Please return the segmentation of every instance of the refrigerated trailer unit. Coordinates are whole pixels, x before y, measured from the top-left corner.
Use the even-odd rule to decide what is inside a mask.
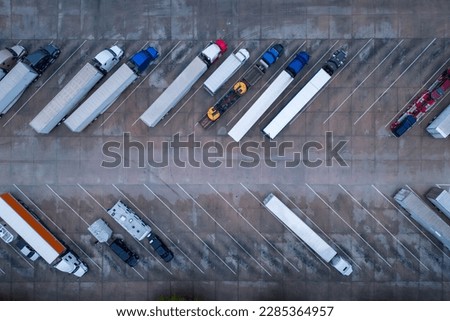
[[[263,202],[267,209],[285,226],[290,230],[326,262],[329,263],[344,276],[350,275],[353,271],[352,266],[344,259],[327,243],[292,211],[273,194],[269,194],[264,200]]]
[[[446,190],[437,187],[433,187],[427,192],[426,196],[429,201],[444,214],[450,219],[450,193]]]
[[[192,87],[208,69],[227,49],[227,44],[222,39],[218,39],[214,43],[212,42],[191,62],[150,106],[139,118],[149,127],[155,127],[164,116],[185,96]]]
[[[270,107],[289,85],[293,81],[295,76],[302,70],[309,60],[309,55],[303,51],[298,53],[294,59],[285,70],[283,70],[265,91],[238,121],[228,133],[229,136],[233,138],[238,143],[242,138]]]
[[[450,134],[450,104],[427,126],[426,130],[435,138],[447,138]]]
[[[116,71],[91,95],[63,122],[72,132],[81,132],[100,115],[104,113],[117,99],[139,76],[159,55],[155,48],[151,47],[136,53],[130,58],[128,62],[124,64]]]
[[[47,134],[65,119],[100,80],[119,62],[123,55],[123,50],[117,46],[112,47],[104,50],[98,54],[77,73],[42,110],[30,123],[30,126],[37,132],[41,134]]]
[[[303,110],[314,97],[329,81],[336,70],[344,64],[347,53],[342,49],[335,51],[327,62],[313,77],[298,93],[270,122],[263,130],[264,134],[273,139],[294,119],[297,114]]]
[[[23,205],[9,193],[0,195],[0,218],[4,220],[7,225],[12,229],[33,249],[49,264],[62,272],[74,274],[79,277],[83,276],[88,270],[87,266],[70,250],[60,241]]]
[[[407,188],[401,188],[394,196],[394,198],[411,216],[415,220],[426,230],[437,238],[450,250],[450,226],[441,218],[417,196]]]

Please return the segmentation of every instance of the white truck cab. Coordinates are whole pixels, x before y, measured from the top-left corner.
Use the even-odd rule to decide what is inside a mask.
[[[110,47],[112,48],[107,48],[96,55],[93,60],[96,67],[102,70],[106,73],[110,71],[117,63],[123,56],[124,52],[121,48],[115,45],[116,46]]]

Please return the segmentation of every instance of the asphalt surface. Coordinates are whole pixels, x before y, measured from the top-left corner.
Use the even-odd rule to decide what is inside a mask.
[[[450,145],[444,140],[435,140],[424,130],[429,122],[450,103],[448,93],[431,112],[401,138],[393,137],[388,126],[420,91],[429,86],[450,63],[450,8],[446,0],[422,1],[349,1],[202,1],[26,1],[0,0],[0,48],[19,43],[31,51],[51,41],[62,49],[61,56],[0,120],[0,192],[11,192],[30,206],[54,234],[76,252],[91,270],[80,279],[52,269],[42,260],[30,263],[11,245],[0,243],[0,300],[154,300],[171,295],[200,300],[450,300],[450,252],[395,204],[393,194],[405,184],[422,197],[431,186],[450,187]],[[162,55],[141,77],[127,89],[111,107],[83,132],[75,135],[62,124],[47,135],[39,135],[27,124],[94,55],[115,43],[125,49],[126,59],[145,46],[154,45]],[[248,48],[251,58],[213,98],[201,86],[219,63],[214,64],[187,95],[154,129],[137,119],[208,42],[222,37],[230,46],[225,56],[239,48]],[[264,149],[261,130],[308,81],[336,49],[344,47],[348,52],[347,62],[306,109],[273,141],[292,145],[282,153],[276,147]],[[269,192],[278,196],[353,265],[353,275],[344,277],[322,260],[280,223],[261,204]],[[309,63],[253,129],[241,140],[241,149],[229,144],[233,141],[226,133],[300,49],[312,55]],[[286,48],[281,58],[254,87],[211,128],[206,131],[197,123],[203,115],[268,47],[279,42]],[[169,265],[159,258],[147,241],[137,242],[104,212],[120,199],[134,209],[173,251],[175,258]],[[142,258],[134,269],[127,266],[104,244],[97,244],[86,227],[100,217]],[[334,135],[330,147],[346,142],[339,152],[344,164],[326,154],[326,131]],[[110,142],[121,146],[113,150],[121,157],[119,166],[105,168],[105,163],[114,160],[103,153]],[[166,147],[178,138],[184,143],[192,133],[200,146],[179,149]],[[308,142],[318,142],[324,148],[311,150],[310,155],[299,154]],[[211,158],[205,146],[223,147],[223,153]],[[308,161],[323,161],[318,167],[307,166]]]

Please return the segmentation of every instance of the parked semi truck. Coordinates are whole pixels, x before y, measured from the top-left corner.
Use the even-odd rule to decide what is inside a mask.
[[[435,138],[447,138],[450,134],[450,104],[427,126],[426,130]]]
[[[228,133],[229,136],[233,138],[238,143],[242,138],[268,109],[290,84],[294,79],[294,78],[303,68],[309,60],[309,55],[303,51],[296,55],[293,61],[289,63],[288,67],[280,73],[277,77],[264,92],[239,120]]]
[[[134,211],[121,201],[119,200],[112,208],[107,210],[107,213],[128,232],[132,236],[139,241],[143,240],[152,230]]]
[[[48,263],[55,268],[63,272],[73,274],[79,277],[83,276],[88,270],[86,264],[81,261],[76,254],[71,251],[48,230],[26,207],[9,193],[0,194],[0,218],[4,220],[7,225],[12,229],[35,251]]]
[[[124,64],[116,71],[92,94],[65,120],[64,123],[72,132],[81,132],[100,115],[104,113],[116,100],[147,68],[159,55],[158,51],[152,47],[148,47],[147,49],[139,51],[132,56],[127,63]]]
[[[207,70],[227,49],[227,44],[222,39],[218,39],[214,43],[212,42],[198,55],[164,91],[140,117],[140,118],[147,126],[152,127],[156,126],[161,119],[173,108],[180,101]]]
[[[37,132],[43,134],[47,134],[58,125],[62,123],[73,110],[89,92],[119,61],[123,55],[123,50],[116,45],[108,49],[105,49],[98,54],[79,71],[66,85],[43,109],[29,124]]]
[[[400,206],[402,206],[411,216],[417,222],[430,233],[434,235],[437,238],[450,250],[450,226],[441,218],[417,196],[407,188],[402,188],[395,194],[394,198]]]
[[[281,44],[276,44],[267,50],[250,68],[239,81],[235,83],[231,89],[213,106],[209,108],[207,112],[198,123],[205,129],[209,128],[212,125],[228,110],[237,103],[239,99],[247,93],[249,89],[257,83],[261,79],[268,69],[271,66],[276,62],[281,55],[284,49]]]
[[[59,48],[52,44],[49,44],[30,54],[21,61],[16,64],[10,71],[0,82],[0,117],[10,110],[10,109],[21,96],[28,86],[39,77],[40,77],[45,70],[53,63],[60,54]]]
[[[273,139],[294,119],[296,115],[304,109],[308,104],[330,80],[337,69],[343,65],[346,59],[347,53],[344,49],[341,48],[332,54],[330,58],[326,63],[313,77],[294,97],[269,123],[263,130],[264,134]]]
[[[438,209],[450,219],[450,194],[448,191],[438,187],[433,187],[427,192],[426,196],[429,201]]]
[[[230,79],[244,64],[248,60],[250,56],[248,50],[244,49],[240,49],[236,54],[232,53],[208,78],[203,85],[207,92],[211,94],[211,95],[215,95],[218,90],[222,87],[224,83]]]
[[[263,202],[267,209],[284,225],[311,248],[314,252],[320,256],[325,262],[329,263],[344,276],[350,275],[353,271],[352,266],[344,259],[327,243],[280,200],[272,193],[265,198]]]
[[[426,114],[435,107],[438,101],[443,97],[445,93],[450,87],[450,68],[447,68],[433,84],[428,89],[421,93],[400,117],[392,123],[390,127],[392,132],[396,137],[400,137],[407,131]]]
[[[0,50],[0,80],[3,79],[6,74],[15,66],[18,61],[24,57],[27,53],[26,49],[23,47],[19,45],[12,46],[14,47],[8,48],[8,47],[2,50]]]

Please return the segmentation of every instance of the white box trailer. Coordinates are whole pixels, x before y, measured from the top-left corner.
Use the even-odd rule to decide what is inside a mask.
[[[104,113],[108,109],[127,87],[135,81],[139,77],[128,65],[124,64],[105,81],[100,88],[99,88],[76,109],[63,123],[73,132],[81,132],[100,115]]]
[[[208,78],[203,85],[207,92],[211,94],[211,95],[215,95],[216,93],[223,85],[226,82],[243,66],[250,56],[249,52],[245,49],[240,49],[236,54],[232,53]]]
[[[118,63],[123,55],[123,50],[117,46],[114,46],[109,49],[105,49],[96,56],[91,63],[87,63],[42,110],[29,124],[36,132],[43,134],[47,134],[65,119],[97,83]]]
[[[140,118],[147,126],[152,127],[156,126],[173,107],[180,101],[207,70],[227,49],[226,44],[223,40],[219,39],[214,43],[210,43],[181,73],[150,106],[140,117]]]
[[[412,218],[420,224],[426,230],[437,238],[450,250],[450,226],[441,218],[416,195],[408,189],[402,188],[395,194],[394,198],[397,202],[400,205],[410,214]]]
[[[2,115],[9,111],[12,106],[16,103],[23,93],[27,88],[39,75],[33,68],[23,62],[19,62],[0,82],[0,115]]]
[[[92,224],[88,227],[88,231],[96,238],[98,242],[103,243],[107,243],[110,238],[112,237],[113,231],[103,219],[98,219]]]
[[[289,124],[300,111],[304,109],[311,100],[325,85],[329,81],[331,77],[329,74],[322,69],[320,69],[318,73],[311,79],[289,103],[281,110],[263,130],[264,133],[272,139],[273,139],[283,130],[285,126]]]
[[[447,138],[450,134],[450,105],[448,105],[438,116],[437,118],[432,121],[430,125],[427,126],[426,130],[435,138]]]
[[[118,201],[112,208],[107,210],[107,213],[128,232],[132,236],[139,241],[143,240],[152,230],[134,211],[122,202]]]
[[[280,200],[275,195],[271,193],[264,199],[263,203],[272,214],[286,227],[290,230],[305,243],[326,262],[330,264],[343,275],[347,276],[352,273],[352,266],[347,261],[337,254],[337,252],[327,243]]]
[[[450,219],[450,193],[446,190],[437,187],[433,187],[427,192],[426,196],[428,200]]]
[[[83,276],[88,270],[87,266],[77,258],[78,257],[63,244],[32,214],[18,201],[10,193],[0,194],[0,218],[4,220],[6,224],[10,227],[48,263],[60,271],[73,274],[79,277]]]
[[[228,133],[229,136],[233,138],[238,143],[243,137],[260,118],[270,107],[274,102],[282,93],[294,79],[289,73],[283,70],[271,84],[257,100],[238,121]]]

